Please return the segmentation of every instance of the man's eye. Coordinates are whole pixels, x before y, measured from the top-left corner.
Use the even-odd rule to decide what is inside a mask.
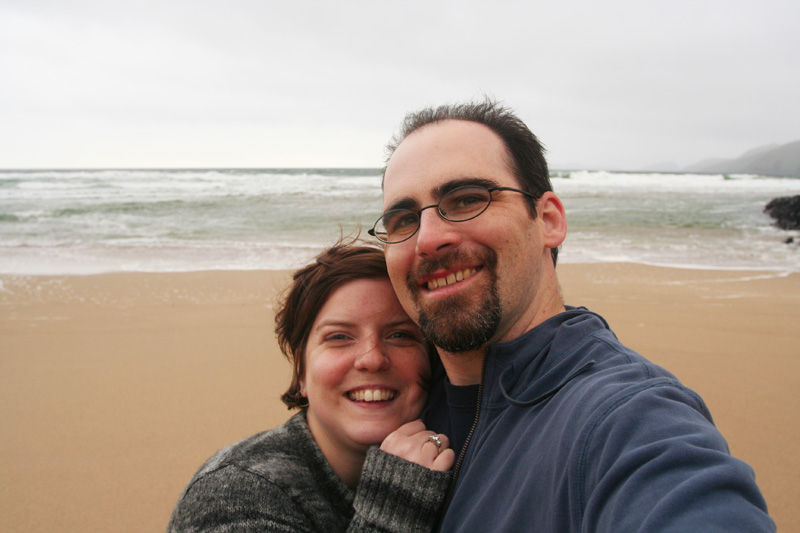
[[[451,199],[448,199],[448,204],[451,209],[462,210],[471,208],[477,205],[481,205],[485,203],[486,199],[484,195],[482,195],[471,193],[465,193],[457,195]]]
[[[417,221],[417,214],[411,211],[398,213],[384,219],[384,223],[389,232],[398,231],[416,225]]]
[[[414,213],[409,213],[400,217],[399,222],[400,225],[405,226],[414,225],[417,219],[417,215]]]

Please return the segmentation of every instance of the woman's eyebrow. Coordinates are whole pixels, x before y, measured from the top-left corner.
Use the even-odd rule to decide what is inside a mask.
[[[319,330],[326,327],[341,327],[350,328],[358,325],[354,322],[349,322],[344,320],[334,319],[330,319],[328,320],[324,320],[318,323],[314,329]]]
[[[402,319],[396,320],[389,322],[385,324],[386,327],[409,326],[417,327],[417,324],[410,318],[404,318]]]

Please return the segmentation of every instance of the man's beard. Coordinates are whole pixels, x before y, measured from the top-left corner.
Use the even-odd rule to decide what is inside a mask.
[[[488,343],[498,329],[502,315],[502,311],[497,286],[497,256],[493,250],[487,250],[480,259],[489,278],[489,285],[483,299],[476,307],[468,295],[458,294],[433,304],[426,309],[422,309],[419,304],[419,283],[414,281],[414,277],[410,275],[408,285],[419,312],[418,322],[422,335],[436,346],[449,353],[461,353],[478,349]],[[441,260],[422,265],[416,275],[420,277],[439,268],[446,268],[445,263],[454,264],[459,258],[449,256]]]

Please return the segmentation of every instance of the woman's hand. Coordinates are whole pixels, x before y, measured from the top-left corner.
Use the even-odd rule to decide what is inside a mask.
[[[381,450],[436,471],[446,471],[452,468],[455,460],[455,452],[449,447],[450,443],[448,436],[442,434],[438,434],[426,429],[424,423],[420,420],[416,420],[403,425],[387,436],[381,445]]]

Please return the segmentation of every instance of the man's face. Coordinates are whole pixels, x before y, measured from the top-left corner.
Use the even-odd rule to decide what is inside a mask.
[[[390,277],[401,303],[431,341],[449,353],[469,352],[491,342],[511,339],[526,331],[536,312],[542,255],[550,251],[543,246],[541,217],[532,220],[525,195],[509,191],[496,191],[488,209],[477,218],[463,222],[444,221],[433,208],[422,211],[420,229],[412,238],[401,243],[386,245],[386,256]],[[505,147],[501,139],[486,126],[469,121],[449,120],[423,127],[407,137],[392,155],[386,170],[384,182],[384,211],[399,207],[418,209],[438,202],[443,194],[459,185],[474,184],[520,188],[519,184],[507,165]]]

